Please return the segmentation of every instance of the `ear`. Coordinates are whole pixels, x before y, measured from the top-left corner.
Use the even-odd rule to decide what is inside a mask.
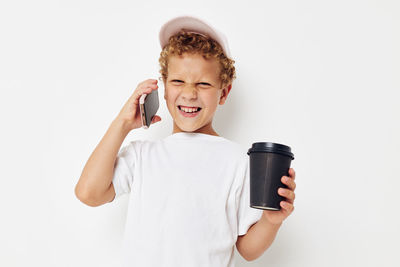
[[[232,85],[233,84],[230,84],[228,85],[222,89],[221,95],[220,98],[219,104],[222,105],[224,104],[231,89]]]

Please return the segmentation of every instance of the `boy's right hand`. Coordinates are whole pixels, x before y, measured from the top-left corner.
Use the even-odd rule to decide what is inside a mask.
[[[129,131],[142,127],[142,121],[141,117],[139,104],[139,100],[142,94],[150,94],[153,90],[157,90],[158,88],[156,79],[149,79],[139,83],[139,84],[132,95],[125,104],[118,115],[116,119],[121,121],[128,132]],[[155,115],[152,120],[151,124],[161,121],[161,117]]]

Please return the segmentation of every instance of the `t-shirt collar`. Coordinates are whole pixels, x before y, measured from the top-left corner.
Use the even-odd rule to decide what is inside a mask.
[[[224,140],[225,138],[221,136],[217,136],[208,134],[192,132],[175,132],[177,133],[173,133],[166,138],[170,138],[189,139],[200,139],[219,140]]]

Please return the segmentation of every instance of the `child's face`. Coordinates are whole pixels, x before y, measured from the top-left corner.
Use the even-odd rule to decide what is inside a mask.
[[[208,134],[217,135],[212,126],[212,119],[219,103],[223,105],[231,88],[231,85],[221,89],[221,81],[219,77],[220,69],[219,64],[216,59],[204,59],[202,55],[185,53],[180,56],[176,55],[170,56],[168,67],[168,78],[164,82],[165,92],[164,97],[166,101],[168,109],[174,121],[174,128],[173,133],[180,132],[196,132]],[[180,110],[178,106],[195,107],[199,107],[202,109],[197,112],[195,116],[189,117],[182,114],[183,110]]]

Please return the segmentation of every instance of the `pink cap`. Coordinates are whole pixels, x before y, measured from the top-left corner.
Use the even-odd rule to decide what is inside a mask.
[[[228,45],[227,39],[224,34],[219,31],[213,27],[203,20],[192,16],[181,16],[168,20],[161,28],[159,34],[159,39],[161,48],[164,48],[167,44],[171,36],[179,32],[183,28],[189,31],[189,32],[193,32],[208,36],[218,42],[221,46],[225,55],[229,58],[231,57]]]

